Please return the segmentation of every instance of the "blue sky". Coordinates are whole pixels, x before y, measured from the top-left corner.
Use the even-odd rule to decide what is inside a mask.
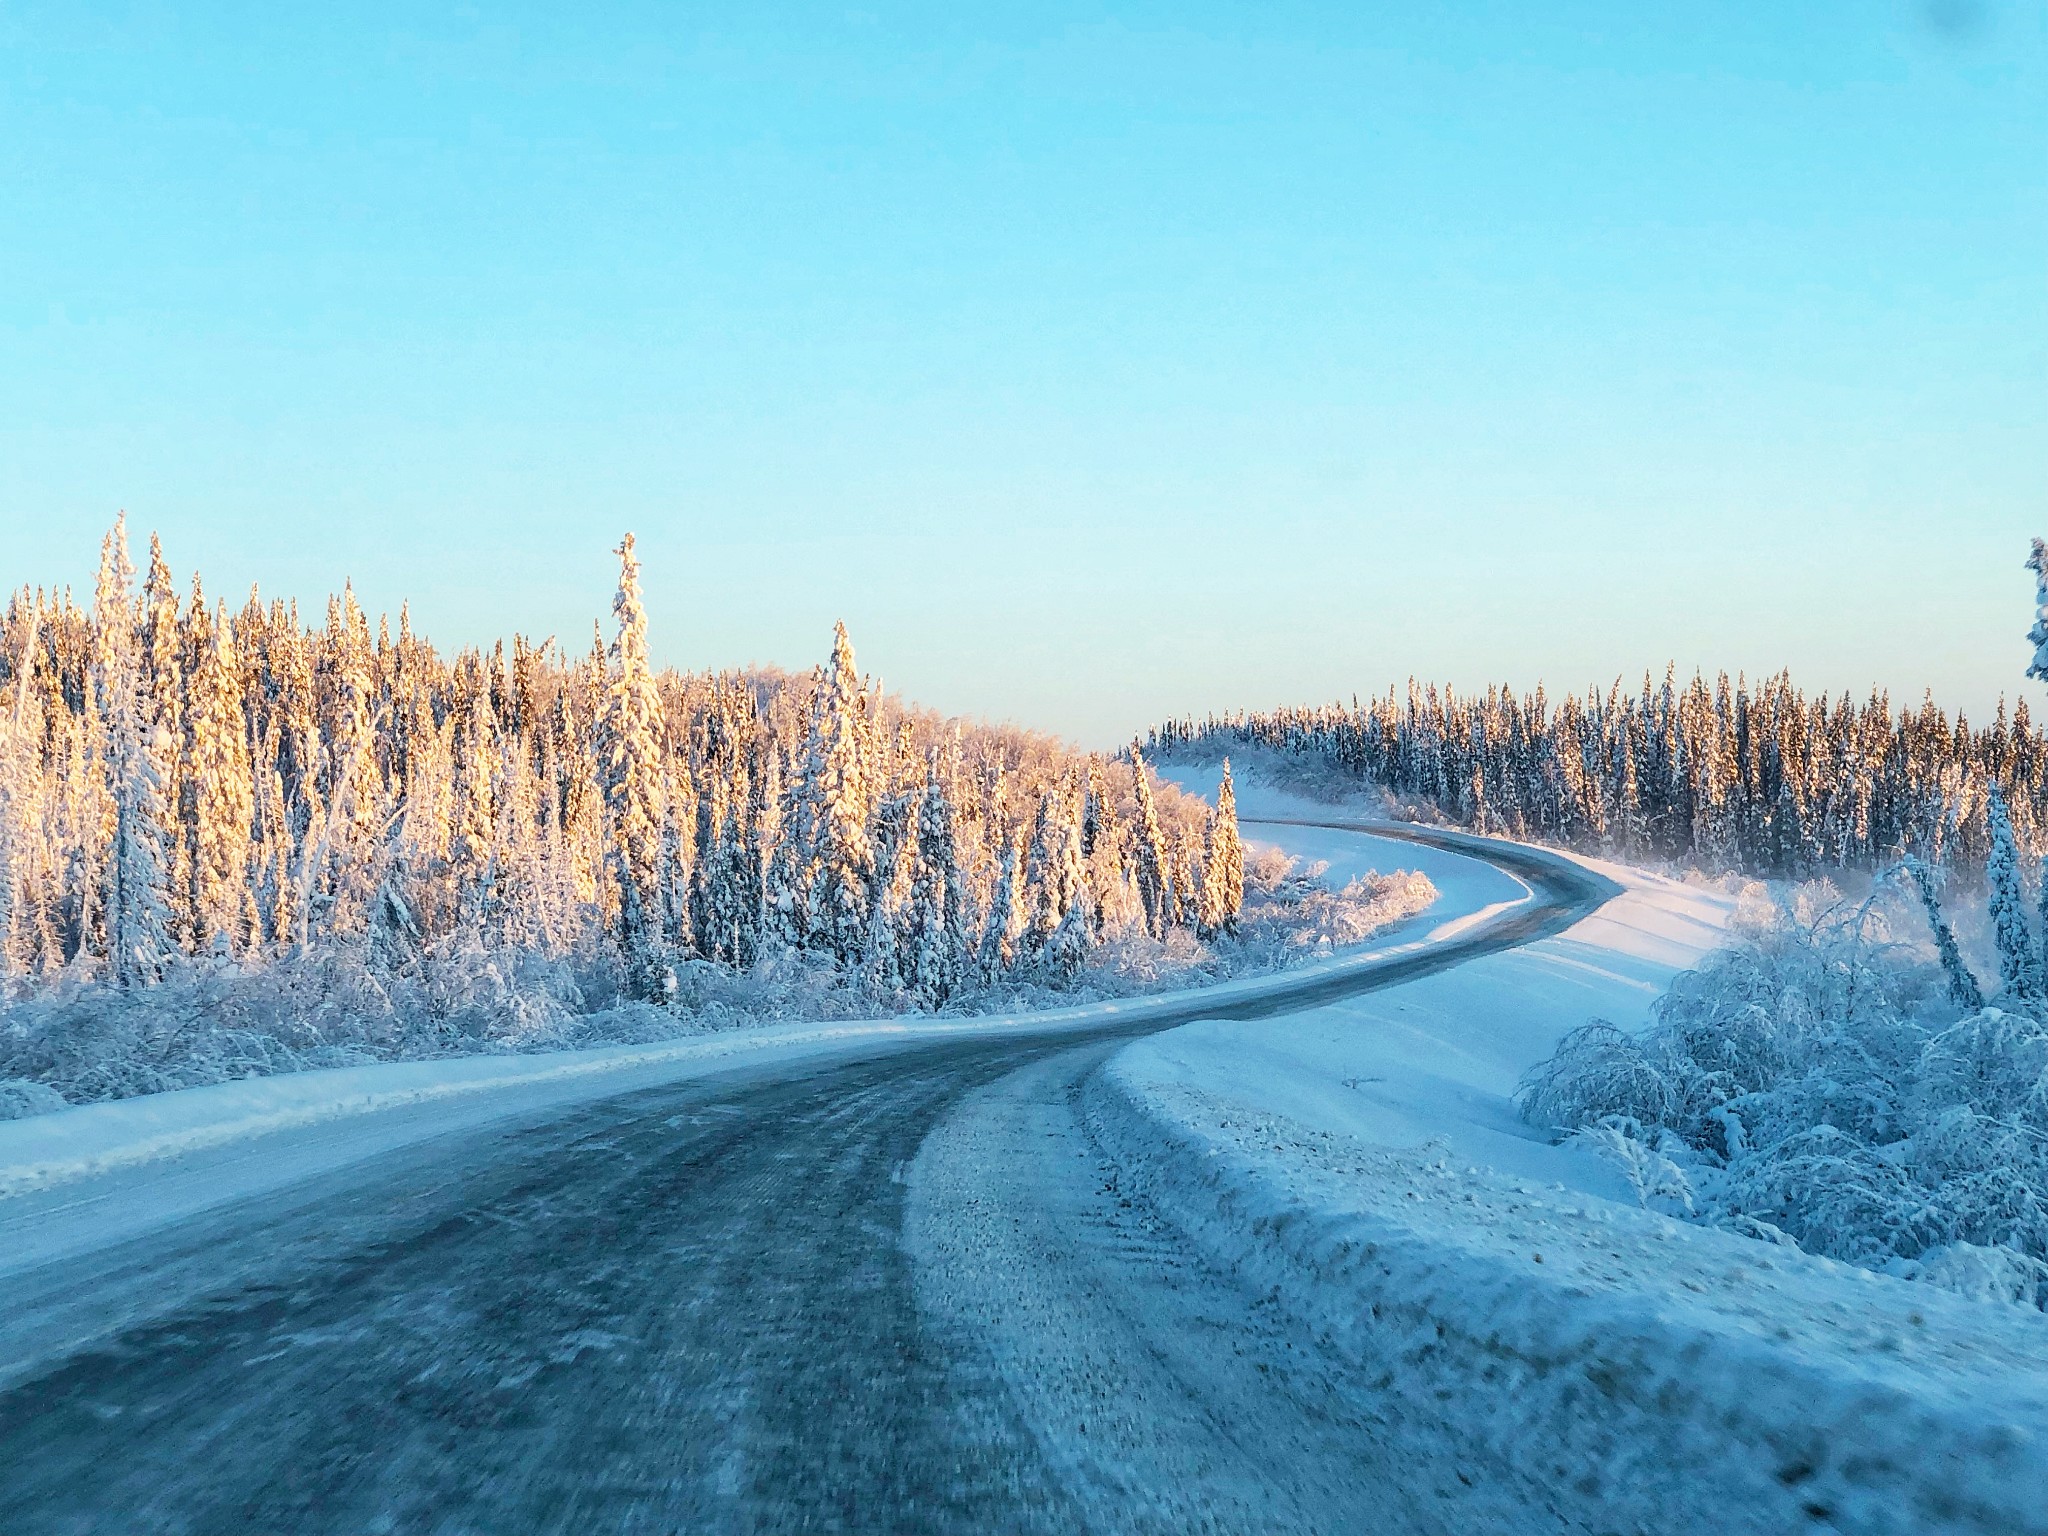
[[[0,583],[87,581],[99,535],[119,507],[214,589],[319,597],[345,577],[446,645],[518,631],[582,642],[607,606],[617,534],[639,532],[660,657],[681,665],[810,664],[845,617],[867,666],[918,698],[1108,742],[1165,712],[1324,699],[1407,676],[1575,685],[1659,666],[1790,667],[1810,685],[1934,692],[1976,714],[2025,689],[2026,539],[2048,522],[2048,32],[2037,4],[1557,4],[1168,6],[838,7],[0,6]]]

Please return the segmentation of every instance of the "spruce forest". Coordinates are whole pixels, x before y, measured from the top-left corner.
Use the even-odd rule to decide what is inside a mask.
[[[1614,686],[1552,701],[1541,686],[1525,696],[1497,686],[1476,697],[1416,682],[1368,702],[1168,721],[1150,732],[1149,748],[1165,758],[1262,749],[1309,779],[1376,786],[1417,810],[1483,832],[1538,839],[1630,860],[1663,859],[1716,871],[1796,878],[1845,868],[1878,869],[1907,857],[1933,867],[1980,871],[1991,846],[1990,797],[2002,795],[2022,847],[2038,850],[2048,827],[2048,748],[2022,701],[1981,730],[1927,702],[1897,712],[1881,693],[1861,702],[1807,695],[1784,673],[1757,681],[1693,678],[1682,686],[1668,670],[1660,686],[1646,675],[1639,693]]]
[[[1248,880],[1228,785],[1217,810],[1152,777],[1138,751],[1109,760],[1012,727],[948,720],[888,696],[860,676],[844,627],[813,675],[656,671],[632,538],[623,541],[611,629],[581,655],[524,640],[444,658],[400,616],[395,635],[344,590],[315,629],[282,603],[212,601],[196,576],[183,599],[156,540],[138,587],[120,523],[107,537],[90,608],[61,593],[18,592],[0,623],[0,965],[0,1079],[56,1085],[72,1101],[366,1057],[636,1038],[757,1016],[989,1009],[1065,995],[1105,995],[1272,963],[1428,898],[1411,878],[1335,892],[1275,869]]]

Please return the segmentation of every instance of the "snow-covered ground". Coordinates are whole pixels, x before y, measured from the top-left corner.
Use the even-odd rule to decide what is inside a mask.
[[[1209,1254],[1310,1321],[1331,1344],[1377,1373],[1413,1414],[1429,1416],[1558,1493],[1558,1516],[1616,1530],[1694,1523],[1713,1530],[2048,1530],[2048,1317],[1962,1299],[1639,1210],[1616,1170],[1580,1148],[1553,1146],[1518,1118],[1509,1096],[1522,1073],[1589,1016],[1637,1027],[1668,978],[1711,948],[1733,909],[1731,896],[1597,862],[1625,893],[1565,935],[1322,1009],[1257,1023],[1198,1022],[1127,1046],[1094,1083],[1094,1127],[1132,1182]],[[1344,811],[1241,789],[1246,815],[1344,819]],[[1440,889],[1483,894],[1488,875],[1429,868]],[[1305,828],[1270,829],[1291,850]],[[1333,859],[1343,833],[1312,842]]]
[[[1087,1031],[1112,1023],[1191,1016],[1200,1008],[1276,993],[1420,947],[1463,924],[1479,905],[1527,899],[1528,890],[1509,878],[1473,884],[1467,873],[1448,899],[1333,960],[1202,987],[1014,1015],[959,1018],[909,1017],[743,1027],[657,1044],[388,1063],[286,1074],[111,1101],[0,1122],[0,1274],[141,1233],[215,1204],[256,1194],[434,1137],[598,1098],[717,1073],[799,1071],[806,1063],[926,1040],[1049,1030]],[[1378,849],[1381,869],[1431,864],[1431,850],[1351,840]]]
[[[1557,1147],[1519,1119],[1510,1097],[1523,1072],[1550,1054],[1561,1035],[1596,1016],[1630,1029],[1646,1024],[1650,1005],[1676,972],[1693,964],[1719,942],[1736,898],[1710,886],[1686,883],[1596,860],[1577,860],[1620,884],[1625,892],[1567,935],[1474,962],[1437,976],[1314,1011],[1260,1024],[1197,1023],[1134,1045],[1122,1057],[1125,1073],[1196,1088],[1230,1086],[1247,1105],[1382,1146],[1415,1146],[1434,1138],[1458,1157],[1609,1198],[1627,1197],[1626,1185],[1607,1162],[1579,1148]],[[1427,874],[1442,895],[1430,918],[1442,926],[1527,894],[1515,878],[1472,857],[1333,829],[1283,824],[1287,820],[1345,821],[1359,815],[1253,784],[1238,788],[1249,846],[1276,846],[1299,857],[1328,861],[1335,879],[1392,855]],[[1183,768],[1167,770],[1194,793],[1213,792],[1214,775]]]

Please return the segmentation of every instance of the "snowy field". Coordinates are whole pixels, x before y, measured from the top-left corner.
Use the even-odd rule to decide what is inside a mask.
[[[1564,1495],[1556,1514],[1610,1530],[1673,1524],[1690,1509],[1703,1529],[2048,1530],[2048,1316],[1947,1295],[1640,1210],[1618,1171],[1589,1152],[1551,1144],[1518,1117],[1510,1096],[1522,1073],[1592,1015],[1637,1028],[1668,979],[1712,947],[1733,910],[1727,894],[1585,860],[1626,892],[1565,935],[1386,991],[1260,1024],[1200,1022],[1126,1046],[1096,1082],[1095,1128],[1133,1180],[1210,1254],[1308,1319],[1332,1345],[1378,1371],[1417,1415],[1453,1413],[1456,1433]],[[1270,794],[1245,794],[1244,815],[1343,818],[1343,812]],[[1493,874],[1428,869],[1441,889],[1478,901]],[[1297,829],[1247,827],[1296,847]],[[1330,858],[1344,834],[1322,834]]]

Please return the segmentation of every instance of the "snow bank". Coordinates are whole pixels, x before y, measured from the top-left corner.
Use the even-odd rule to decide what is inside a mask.
[[[2048,1531],[2048,1327],[2038,1314],[1966,1301],[1466,1163],[1439,1146],[1385,1150],[1196,1089],[1135,1076],[1128,1054],[1091,1081],[1090,1126],[1123,1170],[1123,1181],[1255,1289],[1271,1295],[1377,1383],[1412,1433],[1419,1420],[1541,1493],[1562,1525],[1592,1530],[1847,1531],[1874,1533]]]
[[[914,1025],[868,1024],[740,1031],[648,1046],[387,1063],[268,1076],[91,1104],[0,1123],[0,1197],[316,1123],[507,1089],[584,1081],[600,1093],[611,1086],[607,1079],[639,1069],[672,1066],[679,1076],[732,1064],[738,1059],[826,1046],[847,1039],[910,1032]]]
[[[1567,934],[1396,988],[1265,1023],[1200,1022],[1126,1047],[1090,1087],[1091,1124],[1129,1179],[1217,1260],[1281,1300],[1386,1386],[1404,1415],[1425,1415],[1553,1500],[1560,1520],[1598,1530],[2048,1531],[2048,1318],[1953,1297],[1640,1211],[1617,1170],[1582,1147],[1550,1145],[1518,1118],[1510,1095],[1522,1072],[1592,1014],[1634,1027],[1673,974],[1714,945],[1733,903],[1715,890],[1583,860],[1624,887],[1624,894]]]
[[[75,1107],[0,1123],[0,1198],[330,1122],[495,1094],[524,1107],[538,1089],[554,1104],[728,1070],[772,1066],[837,1051],[870,1050],[901,1042],[1004,1033],[1078,1031],[1131,1023],[1168,1024],[1245,1000],[1281,997],[1428,945],[1438,930],[1409,935],[1419,922],[1392,926],[1376,942],[1315,963],[1200,987],[1007,1015],[943,1018],[926,1015],[729,1029],[675,1041],[563,1051],[382,1063],[263,1077]],[[1408,852],[1406,845],[1381,844],[1382,850]]]

